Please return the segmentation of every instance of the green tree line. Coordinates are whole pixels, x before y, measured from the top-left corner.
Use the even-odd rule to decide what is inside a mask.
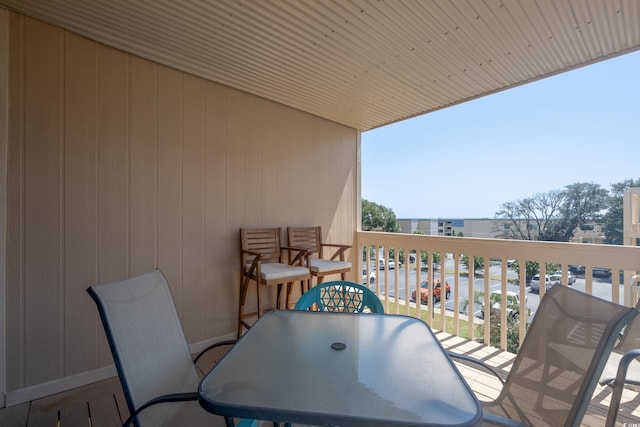
[[[628,179],[621,182],[612,184],[609,191],[598,184],[581,182],[568,185],[560,190],[554,190],[544,193],[537,193],[532,196],[502,204],[495,216],[498,221],[496,232],[502,233],[505,238],[524,240],[557,241],[563,242],[570,241],[577,229],[588,229],[595,224],[600,224],[605,236],[605,244],[623,244],[623,193],[632,187],[640,187],[640,179]]]
[[[567,185],[562,189],[539,193],[524,198],[503,203],[495,215],[497,223],[496,233],[512,239],[523,240],[556,241],[565,242],[571,240],[576,230],[580,228],[587,229],[596,223],[600,224],[605,236],[605,244],[623,244],[623,195],[630,187],[640,187],[640,178],[625,180],[611,185],[608,190],[595,183],[580,182]],[[400,228],[394,210],[363,198],[362,203],[362,230],[369,231],[400,232]]]

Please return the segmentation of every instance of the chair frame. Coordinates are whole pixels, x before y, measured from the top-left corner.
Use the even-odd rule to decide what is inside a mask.
[[[369,309],[373,313],[384,313],[384,308],[377,295],[368,288],[357,283],[339,280],[341,281],[335,281],[325,282],[313,287],[308,291],[302,295],[295,305],[294,309],[299,310],[305,310],[314,308],[320,311],[341,311],[362,313],[365,309]],[[357,292],[362,292],[362,297],[358,306],[347,310],[336,310],[332,307],[324,304],[321,296],[325,289],[330,288],[335,288],[337,292],[345,293],[344,287],[352,288]],[[342,299],[344,302],[344,295]]]
[[[632,321],[638,313],[636,309],[620,306],[619,313],[607,323],[604,331],[594,350],[594,355],[587,367],[580,385],[576,388],[577,394],[564,425],[578,427],[587,409],[596,386],[599,375],[602,371],[619,333],[625,325]],[[498,371],[482,361],[466,355],[453,352],[448,352],[451,357],[461,362],[479,366],[496,376],[502,384],[502,390],[496,400],[492,402],[482,402],[485,408],[498,405],[505,400],[511,402],[515,411],[526,416],[525,411],[517,405],[513,397],[507,392],[512,374],[517,371],[522,363],[526,363],[528,345],[528,341],[533,340],[532,336],[538,322],[544,322],[543,318],[548,315],[544,309],[547,304],[556,304],[555,294],[562,292],[576,293],[565,298],[588,300],[587,299],[599,300],[607,304],[611,303],[562,285],[556,285],[547,292],[542,300],[519,352],[506,379],[503,379]],[[522,426],[522,423],[485,411],[483,418],[489,424],[509,426]],[[611,417],[613,407],[611,407],[607,421],[607,426],[614,426],[616,417]],[[531,343],[532,351],[535,343]],[[583,320],[588,323],[589,318]],[[558,299],[563,296],[559,294]]]
[[[285,306],[288,307],[290,303],[290,288],[294,282],[300,282],[302,294],[308,287],[308,283],[311,278],[308,261],[308,252],[302,248],[295,248],[281,245],[281,235],[282,231],[280,227],[272,228],[240,228],[240,255],[241,266],[240,289],[238,311],[238,325],[237,338],[242,335],[243,328],[249,329],[251,325],[244,319],[248,317],[261,317],[266,310],[262,306],[260,287],[265,286],[277,285],[276,304],[276,309],[281,309],[281,296],[283,284],[287,283],[287,288]],[[265,279],[263,275],[263,266],[268,263],[283,266],[294,266],[304,268],[304,273],[301,268],[299,273],[292,275],[270,279]],[[244,313],[249,286],[255,282],[256,288],[257,310],[252,312]],[[290,255],[295,252],[295,256]]]
[[[640,360],[640,315],[629,323],[621,334],[620,339],[612,351],[617,357],[611,359],[607,364],[613,363],[617,364],[615,378],[605,377],[601,377],[599,381],[601,385],[607,385],[612,387],[611,401],[607,419],[612,421],[607,427],[612,427],[617,417],[622,395],[625,385],[640,385],[640,379],[638,376],[637,362],[633,377],[628,377],[629,369],[636,359]],[[637,286],[638,277],[633,275],[631,286]],[[635,309],[640,313],[640,299],[636,302]]]
[[[620,360],[615,380],[611,383],[607,383],[607,385],[611,385],[613,388],[611,395],[606,427],[614,427],[620,406],[624,387],[628,382],[626,381],[627,371],[631,363],[636,359],[640,359],[640,348],[631,350],[625,353]]]
[[[327,243],[323,243],[322,238],[322,230],[321,226],[316,226],[312,227],[287,227],[288,243],[290,247],[302,248],[306,250],[309,256],[316,254],[318,258],[324,260],[346,262],[346,251],[353,247],[350,245]],[[350,272],[352,268],[350,265],[347,269],[338,267],[329,271],[317,272],[311,270],[311,274],[317,278],[317,284],[323,283],[325,276],[336,274],[340,274],[343,281],[346,280],[346,273]],[[327,259],[324,256],[327,250],[333,250],[333,252]]]

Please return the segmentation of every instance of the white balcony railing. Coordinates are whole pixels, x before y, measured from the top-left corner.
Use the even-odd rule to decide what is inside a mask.
[[[546,271],[547,263],[558,265],[562,271],[562,283],[567,285],[568,265],[579,265],[584,267],[584,274],[578,276],[578,281],[574,286],[588,293],[628,306],[633,305],[637,299],[637,286],[632,286],[632,276],[640,271],[640,247],[607,245],[432,236],[412,234],[373,232],[357,232],[357,241],[362,257],[361,271],[369,277],[374,269],[376,278],[370,286],[382,298],[386,313],[406,314],[424,318],[434,329],[471,339],[481,338],[486,343],[490,343],[491,325],[478,317],[473,303],[479,291],[485,306],[489,306],[489,295],[499,288],[504,295],[507,290],[519,292],[520,298],[519,313],[527,313],[527,308],[534,310],[540,298],[544,296],[546,286],[541,286],[539,295],[532,294],[529,290],[524,267],[517,273],[507,266],[507,260],[517,260],[522,267],[528,261],[539,262],[541,276],[550,275],[553,271]],[[431,284],[435,278],[444,278],[451,285],[451,297],[443,310],[430,294],[426,305],[410,301],[413,289],[419,288],[421,281],[427,279]],[[485,267],[491,265],[489,269],[477,270],[478,276],[471,275],[460,262],[463,255],[472,260],[476,257],[483,258]],[[507,311],[504,298],[499,312],[500,326],[500,349],[507,349]],[[432,265],[434,253],[439,253],[441,261],[439,268],[419,268],[422,253],[428,254],[428,265]],[[520,344],[524,338],[530,316],[521,316],[517,325]],[[400,264],[401,252],[408,262],[410,253],[416,253],[417,263],[411,266],[407,262]],[[611,275],[605,278],[594,276],[594,266],[599,273],[603,268],[611,271]],[[384,259],[383,264],[378,262],[380,256]]]

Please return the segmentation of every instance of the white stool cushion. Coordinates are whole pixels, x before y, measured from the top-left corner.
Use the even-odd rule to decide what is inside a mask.
[[[296,277],[309,274],[309,269],[305,267],[288,265],[289,264],[273,263],[263,263],[261,266],[261,279],[269,281],[279,279],[286,279],[290,277]],[[247,271],[250,267],[250,264],[247,264]]]
[[[347,269],[351,269],[351,263],[344,261],[328,260],[313,258],[309,259],[310,265],[310,269],[314,274],[321,273],[325,273],[333,271],[343,270]]]

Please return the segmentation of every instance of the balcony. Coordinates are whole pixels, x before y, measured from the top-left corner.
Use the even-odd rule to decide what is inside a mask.
[[[585,266],[584,276],[579,279],[587,293],[601,292],[606,289],[608,299],[629,305],[637,299],[636,287],[632,286],[631,275],[640,270],[640,247],[467,238],[372,232],[357,232],[357,242],[360,253],[367,254],[361,266],[365,271],[371,268],[379,269],[379,263],[370,254],[387,253],[392,248],[394,256],[389,260],[394,267],[376,271],[376,282],[372,287],[381,297],[387,313],[407,314],[421,317],[431,325],[444,347],[454,349],[480,358],[507,374],[515,354],[507,352],[506,328],[500,328],[498,346],[489,346],[491,330],[489,323],[475,316],[472,309],[463,314],[457,310],[443,309],[431,298],[427,304],[413,303],[406,297],[424,276],[430,279],[445,274],[451,286],[451,298],[449,304],[458,307],[467,299],[474,299],[473,290],[481,290],[487,296],[490,289],[517,289],[520,294],[520,302],[533,297],[528,290],[523,272],[517,274],[508,268],[506,260],[538,261],[544,273],[546,262],[562,265],[563,281],[567,279],[567,265],[577,264]],[[118,425],[127,411],[120,386],[116,377],[90,385],[0,410],[0,425],[15,426],[46,425],[85,425],[90,418],[92,425]],[[582,426],[603,425],[609,402],[610,388],[598,386]],[[619,424],[636,422],[640,417],[640,389],[627,388],[623,395],[623,404],[618,420]],[[430,268],[423,271],[418,267],[412,276],[410,266],[400,264],[400,251],[428,254],[428,265],[432,265],[434,253],[439,253],[442,259],[449,259],[448,263],[441,263],[438,269]],[[492,378],[465,367],[460,367],[470,384],[483,398],[495,395],[498,386]],[[487,266],[491,260],[499,273],[478,271],[472,288],[468,286],[470,276],[460,262],[462,255],[484,258]],[[592,274],[594,268],[611,269],[611,277],[605,280]],[[520,341],[526,333],[527,321],[519,321],[518,325]],[[215,355],[204,362],[202,372],[206,371],[220,355]],[[540,298],[546,290],[541,287]]]

